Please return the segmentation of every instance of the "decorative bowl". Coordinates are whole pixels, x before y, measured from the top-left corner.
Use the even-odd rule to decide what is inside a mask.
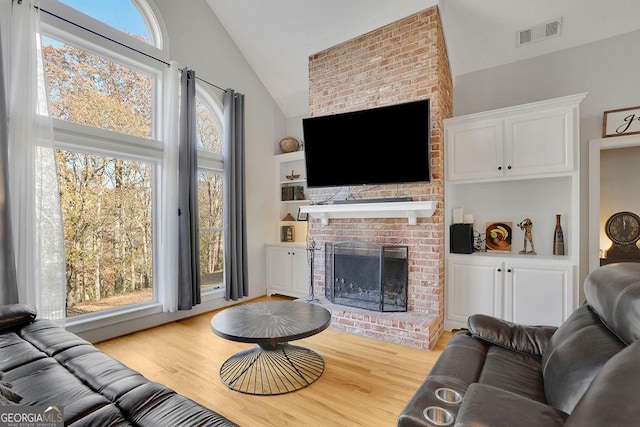
[[[279,145],[283,152],[288,153],[298,151],[300,146],[299,142],[296,138],[290,137],[285,137],[280,141]]]

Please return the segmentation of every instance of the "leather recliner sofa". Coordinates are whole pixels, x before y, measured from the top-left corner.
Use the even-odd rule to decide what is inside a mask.
[[[423,383],[399,416],[397,425],[402,427],[451,425],[460,426],[540,426],[619,427],[640,425],[640,405],[637,397],[640,392],[640,263],[629,262],[603,266],[591,273],[584,282],[585,301],[560,327],[520,325],[484,315],[472,315],[468,321],[468,328],[455,333]]]
[[[90,343],[45,319],[36,319],[36,311],[32,306],[15,304],[0,306],[0,370],[3,375],[0,391],[3,405],[12,404],[49,407],[55,406],[62,411],[65,426],[147,426],[151,427],[172,426],[211,426],[222,427],[237,425],[220,415],[162,385],[148,380],[142,375],[103,353]]]

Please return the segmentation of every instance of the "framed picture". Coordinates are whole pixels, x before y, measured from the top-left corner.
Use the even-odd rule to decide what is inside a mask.
[[[293,242],[295,239],[295,231],[294,226],[293,226],[286,225],[281,227],[281,242]]]
[[[485,244],[487,251],[511,251],[512,243],[512,222],[491,222],[487,223],[485,239]]]
[[[307,221],[308,217],[308,213],[304,212],[303,213],[299,207],[297,217],[298,222],[299,221]]]
[[[604,112],[603,123],[603,138],[617,136],[640,134],[640,106],[633,107],[607,111]]]

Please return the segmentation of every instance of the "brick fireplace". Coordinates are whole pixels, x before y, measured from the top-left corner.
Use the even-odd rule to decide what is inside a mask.
[[[332,311],[332,328],[417,348],[432,349],[443,330],[444,308],[444,218],[443,214],[444,182],[443,118],[451,117],[453,112],[452,85],[446,49],[437,7],[433,7],[313,55],[309,59],[310,97],[310,116],[317,116],[359,110],[429,98],[431,106],[431,161],[432,181],[427,184],[384,185],[358,188],[359,196],[364,198],[410,196],[416,201],[435,201],[438,207],[432,217],[418,219],[415,225],[409,224],[406,218],[365,218],[333,219],[326,224],[312,217],[309,222],[309,238],[315,241],[318,249],[315,255],[313,284],[316,296],[325,296],[325,245],[332,242],[353,241],[408,247],[408,277],[407,312],[385,313],[332,304],[322,297],[322,303]],[[343,199],[348,196],[349,188],[335,188],[310,190],[311,201],[320,201],[328,198]],[[389,149],[395,149],[392,142]]]

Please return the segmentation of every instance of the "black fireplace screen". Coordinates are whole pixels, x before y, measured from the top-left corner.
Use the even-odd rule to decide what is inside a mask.
[[[325,297],[333,303],[382,312],[407,312],[408,263],[408,246],[387,246],[363,242],[326,243],[326,270]]]

